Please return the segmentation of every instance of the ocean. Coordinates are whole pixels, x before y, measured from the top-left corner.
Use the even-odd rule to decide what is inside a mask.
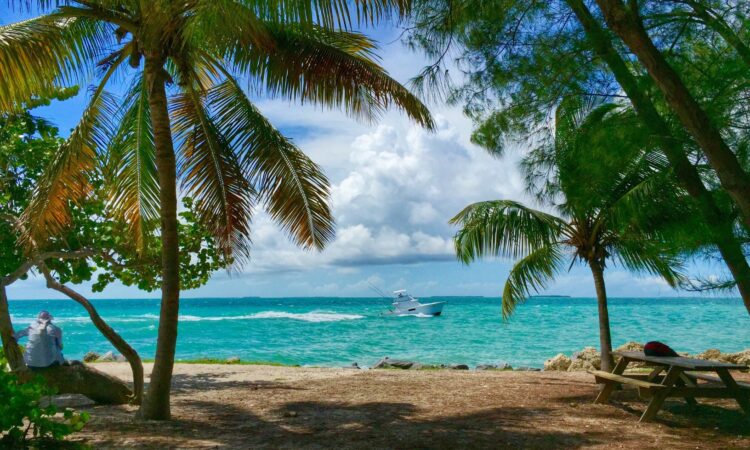
[[[421,301],[448,301],[440,317],[383,317],[389,305],[388,300],[376,298],[228,298],[182,299],[176,359],[240,357],[243,361],[265,361],[288,364],[323,366],[342,366],[357,362],[363,366],[371,366],[383,356],[429,363],[476,364],[506,362],[514,366],[541,367],[545,360],[561,352],[569,355],[587,346],[598,347],[597,305],[592,298],[532,298],[520,306],[508,322],[502,321],[499,298],[471,297],[431,297]],[[700,298],[616,298],[609,301],[613,344],[618,346],[628,341],[660,340],[680,351],[696,353],[712,347],[733,353],[750,347],[750,317],[739,299]],[[79,360],[87,351],[106,352],[114,349],[91,323],[83,308],[71,300],[10,300],[10,311],[16,330],[25,327],[41,309],[49,310],[64,333],[65,357]],[[146,358],[152,358],[155,351],[159,305],[158,300],[113,300],[93,300],[102,317]]]

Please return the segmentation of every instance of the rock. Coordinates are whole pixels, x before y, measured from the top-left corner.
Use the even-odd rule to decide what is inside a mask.
[[[545,361],[544,366],[544,371],[567,371],[571,364],[572,364],[572,360],[567,356],[561,353],[554,357]]]
[[[469,366],[465,364],[454,364],[449,366],[449,368],[453,370],[469,370]]]
[[[344,366],[343,368],[346,369],[353,369],[360,370],[361,368],[357,362],[353,362],[352,364],[348,366]]]
[[[122,355],[116,355],[115,357],[115,361],[118,362],[127,362],[127,358],[126,358]]]
[[[501,362],[497,364],[481,364],[476,366],[475,370],[479,371],[492,370],[512,370],[512,366],[506,362]]]
[[[114,355],[112,351],[109,351],[104,354],[97,359],[98,362],[113,362],[116,360]]]
[[[601,361],[600,354],[594,347],[586,347],[581,351],[574,354],[572,361],[567,371],[576,371],[599,370],[601,367]]]
[[[85,362],[90,363],[98,360],[101,356],[101,355],[95,352],[91,351],[90,351],[84,355],[83,360]]]
[[[226,359],[226,363],[229,364],[236,364],[240,363],[241,359],[239,357],[235,356],[234,356]]]
[[[513,370],[518,371],[531,371],[535,372],[543,370],[542,369],[525,366],[521,366]]]
[[[634,341],[630,341],[616,348],[615,351],[639,351],[639,352],[644,350],[644,345],[636,342]]]
[[[725,354],[726,361],[736,364],[750,365],[750,348],[745,350],[737,353]]]
[[[387,357],[384,357],[373,366],[373,369],[409,369],[416,364],[415,362],[402,360],[391,359]]]
[[[734,364],[741,364],[746,365],[750,364],[750,349],[734,353],[722,353],[717,349],[709,349],[695,356],[696,358],[708,360],[714,360]]]

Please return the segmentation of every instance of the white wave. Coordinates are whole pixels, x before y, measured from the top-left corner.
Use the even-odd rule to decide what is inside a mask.
[[[347,320],[355,320],[364,318],[364,316],[353,314],[344,314],[316,311],[305,313],[294,313],[279,311],[266,311],[258,313],[246,315],[228,316],[204,316],[182,315],[178,318],[184,322],[207,321],[228,321],[247,320],[270,319],[287,319],[311,322],[331,322]]]
[[[328,312],[316,311],[304,313],[293,313],[281,311],[265,311],[254,314],[230,316],[210,316],[180,315],[179,320],[183,322],[218,321],[256,320],[263,319],[284,319],[297,320],[309,322],[331,322],[362,319],[365,316],[354,314],[345,314]],[[144,314],[136,316],[114,317],[109,318],[105,316],[105,320],[110,323],[124,323],[157,321],[160,317],[155,314]],[[90,322],[89,316],[58,317],[55,321],[60,324],[69,323],[85,323]]]
[[[295,313],[271,311],[267,311],[253,315],[253,319],[273,319],[277,318],[282,319],[290,319],[311,322],[331,322],[349,320],[356,320],[364,318],[364,316],[355,314],[345,314],[321,312]]]

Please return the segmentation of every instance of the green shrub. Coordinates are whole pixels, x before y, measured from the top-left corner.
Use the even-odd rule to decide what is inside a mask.
[[[55,391],[48,386],[40,376],[27,383],[21,383],[16,375],[5,370],[5,359],[0,348],[0,397],[0,448],[26,448],[30,445],[55,447],[53,443],[61,441],[66,436],[82,429],[90,416],[86,413],[77,413],[67,408],[60,410],[54,405],[43,406],[41,402],[43,397],[53,395]],[[56,416],[58,412],[62,414],[62,418]]]

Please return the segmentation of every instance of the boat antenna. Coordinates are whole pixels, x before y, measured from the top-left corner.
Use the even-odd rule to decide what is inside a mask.
[[[376,292],[377,294],[386,299],[391,299],[391,297],[387,296],[382,290],[377,287],[372,283],[368,281],[368,284],[372,290]]]

